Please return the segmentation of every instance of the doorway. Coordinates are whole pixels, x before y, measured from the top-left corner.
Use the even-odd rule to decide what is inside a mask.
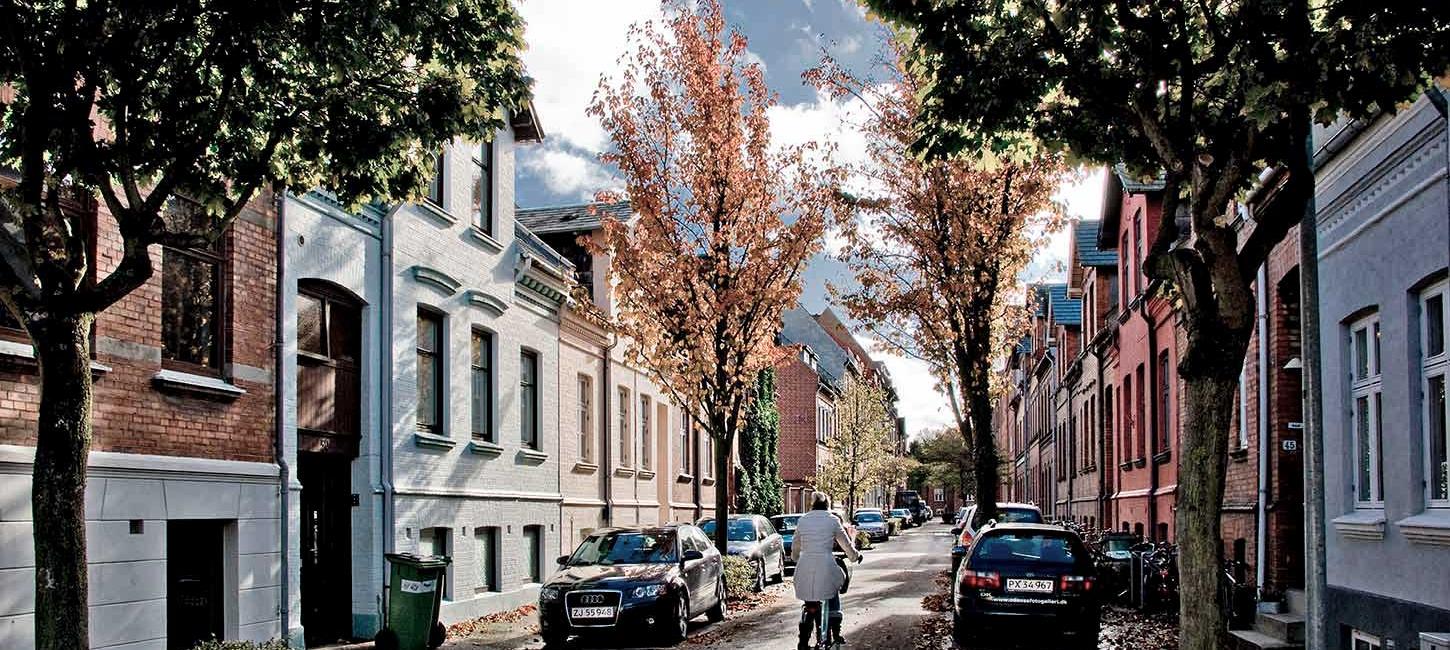
[[[224,639],[224,615],[223,530],[227,522],[212,520],[173,520],[167,522],[166,537],[167,601],[167,649],[172,650],[188,650],[203,640]]]
[[[298,479],[301,484],[301,579],[302,621],[307,646],[321,645],[347,639],[351,636],[351,495],[350,458],[333,454],[299,453]]]

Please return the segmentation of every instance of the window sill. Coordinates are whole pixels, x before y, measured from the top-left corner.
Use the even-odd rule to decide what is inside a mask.
[[[1166,450],[1153,456],[1153,462],[1156,464],[1162,464],[1168,462],[1171,457],[1171,451]]]
[[[646,469],[639,469],[636,473],[636,477],[640,479],[647,480],[652,479],[657,475],[653,471]]]
[[[522,462],[534,464],[542,463],[548,459],[548,454],[541,451],[529,448],[521,448],[516,455],[517,459]]]
[[[620,477],[632,477],[634,474],[634,470],[626,467],[616,467],[613,471],[613,475]]]
[[[479,244],[484,248],[492,252],[497,253],[502,252],[504,245],[492,236],[476,226],[471,226],[468,230],[468,234],[472,240]]]
[[[1450,509],[1440,508],[1434,508],[1417,515],[1406,518],[1395,523],[1405,537],[1414,543],[1436,546],[1450,547]]]
[[[700,481],[702,486],[711,486],[715,484],[714,478],[706,476],[702,477]]]
[[[469,451],[475,454],[496,457],[500,455],[504,451],[503,447],[491,441],[476,438],[470,440],[468,444]]]
[[[1229,451],[1229,458],[1235,462],[1244,462],[1247,460],[1249,451],[1247,447],[1236,449]]]
[[[4,363],[33,372],[37,367],[33,346],[29,343],[0,339],[0,363]],[[89,365],[94,379],[111,372],[112,367],[92,360]]]
[[[598,464],[586,461],[577,461],[571,470],[576,473],[587,474],[595,474],[599,468]]]
[[[1337,517],[1331,521],[1331,524],[1344,538],[1369,541],[1381,541],[1384,536],[1385,518],[1383,510],[1359,510]]]
[[[1146,467],[1146,459],[1140,457],[1133,460],[1133,465],[1138,468]]]
[[[152,383],[159,389],[183,393],[189,393],[201,396],[233,400],[247,392],[243,389],[220,378],[166,369],[162,369],[152,377]]]
[[[676,483],[682,483],[686,484],[690,483],[694,481],[694,476],[690,474],[681,472],[677,474],[676,479]]]
[[[1119,464],[1119,469],[1123,471],[1129,471],[1132,469],[1133,465],[1132,461],[1126,461]]]
[[[440,206],[428,200],[423,200],[417,204],[423,213],[434,218],[448,227],[457,223],[458,219]]]
[[[450,449],[456,445],[456,441],[447,437],[419,431],[414,433],[414,441],[416,446],[421,447],[440,449]]]

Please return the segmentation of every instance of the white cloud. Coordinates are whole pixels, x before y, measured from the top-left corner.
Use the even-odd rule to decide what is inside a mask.
[[[1093,168],[1072,174],[1054,196],[1053,200],[1063,205],[1067,216],[1072,219],[1083,220],[1097,219],[1101,213],[1103,197],[1103,176],[1106,168]],[[1043,280],[1056,282],[1065,280],[1067,273],[1066,265],[1071,244],[1069,228],[1064,228],[1049,237],[1047,244],[1039,250],[1023,274],[1023,278],[1029,282]]]
[[[532,146],[518,149],[519,164],[522,168],[539,176],[554,194],[569,195],[583,201],[592,200],[596,192],[603,189],[615,188],[620,185],[594,158],[564,150],[557,145]]]
[[[916,438],[927,432],[954,424],[955,419],[952,414],[947,396],[939,390],[937,383],[924,362],[887,351],[881,348],[870,335],[856,331],[853,336],[877,359],[885,364],[898,394],[897,413],[905,419],[908,438]]]
[[[661,17],[662,4],[657,0],[610,0],[606,2],[573,2],[565,0],[529,0],[521,3],[519,9],[527,23],[525,35],[528,47],[522,58],[534,81],[535,104],[550,138],[556,138],[592,152],[601,151],[607,144],[606,134],[594,118],[585,113],[602,74],[616,70],[618,59],[627,50],[627,34],[631,24]]]

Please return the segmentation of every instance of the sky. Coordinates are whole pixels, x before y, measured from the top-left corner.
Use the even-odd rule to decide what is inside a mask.
[[[520,10],[527,24],[524,62],[534,81],[535,107],[547,136],[543,143],[519,147],[517,155],[516,201],[521,208],[588,202],[597,190],[620,187],[612,172],[597,161],[597,155],[608,147],[607,135],[586,110],[602,75],[614,73],[627,46],[626,33],[632,24],[660,17],[662,6],[658,0],[521,0]],[[764,66],[768,86],[779,95],[779,105],[771,110],[772,135],[784,142],[835,141],[843,158],[864,155],[864,140],[849,127],[850,106],[820,95],[802,83],[801,73],[819,62],[824,51],[856,73],[868,77],[888,38],[886,28],[870,19],[855,0],[723,0],[727,21],[747,37],[749,53]],[[905,417],[909,436],[944,426],[953,421],[947,401],[922,363],[882,352],[872,352],[886,363],[900,394],[899,413]],[[803,277],[802,305],[816,313],[829,305],[828,285],[849,286],[853,280],[849,268],[821,253],[812,259]],[[1057,198],[1074,218],[1094,218],[1100,211],[1102,180],[1100,170],[1064,187]],[[1068,243],[1066,231],[1053,236],[1023,275],[1029,281],[1063,278]],[[863,343],[871,347],[868,337],[858,334]]]

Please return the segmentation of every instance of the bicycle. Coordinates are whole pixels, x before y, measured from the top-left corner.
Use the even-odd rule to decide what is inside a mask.
[[[802,622],[810,621],[815,625],[816,644],[811,647],[815,650],[841,650],[845,644],[840,637],[831,634],[830,625],[830,600],[824,601],[812,601],[803,603],[802,614]],[[847,577],[841,588],[841,593],[846,593],[850,580],[850,573],[844,561],[844,555],[837,555],[838,563],[846,573]],[[862,562],[858,555],[857,564]],[[812,621],[812,616],[819,616]]]

